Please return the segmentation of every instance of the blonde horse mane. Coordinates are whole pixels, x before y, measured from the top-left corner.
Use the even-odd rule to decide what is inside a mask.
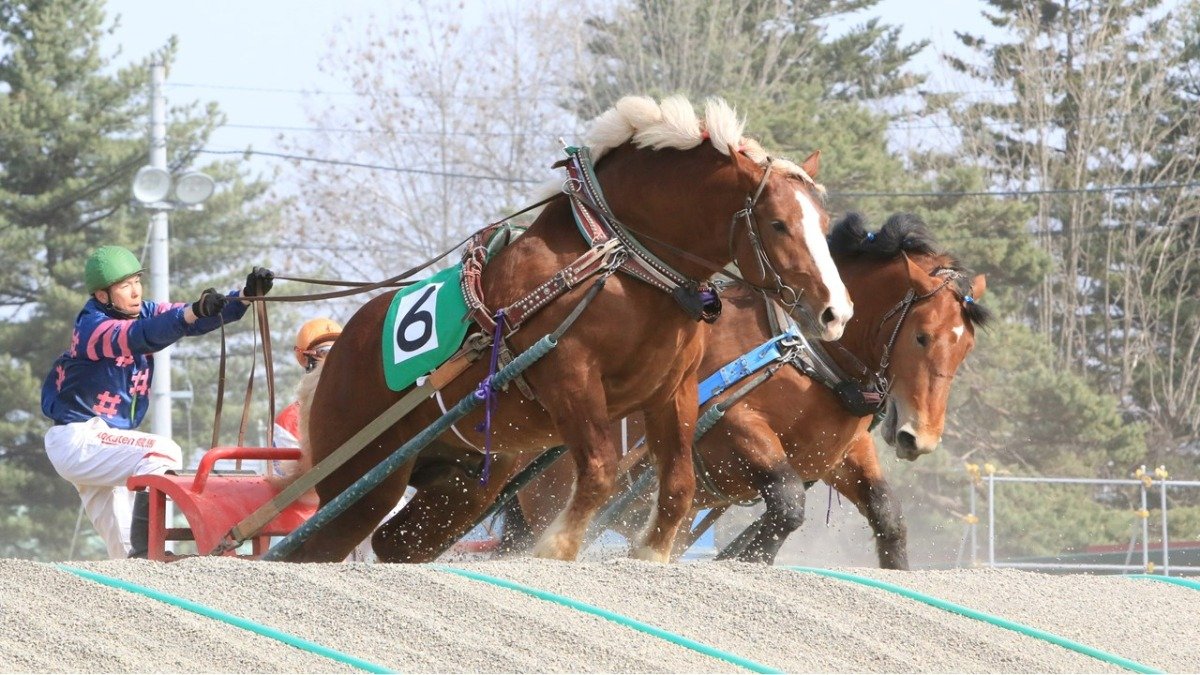
[[[774,171],[800,179],[824,195],[825,189],[792,160],[770,156],[756,140],[743,136],[745,122],[725,100],[719,97],[711,97],[705,100],[703,120],[686,97],[677,95],[665,98],[660,103],[646,96],[626,96],[592,121],[584,139],[596,163],[606,154],[628,141],[640,148],[689,150],[707,141],[719,152],[728,156],[732,152],[739,152],[764,168],[769,163]],[[540,199],[561,192],[561,179],[543,185],[537,192]]]
[[[309,430],[310,426],[312,402],[318,382],[324,366],[324,360],[320,360],[313,369],[302,376],[297,386],[297,398],[300,402],[300,409],[298,429],[300,433],[300,445],[302,456],[299,464],[303,471],[308,471],[312,466],[312,454]]]
[[[313,397],[324,365],[324,360],[318,362],[315,368],[303,375],[297,385],[296,397],[300,404],[298,432],[301,457],[297,462],[285,462],[283,465],[285,473],[281,476],[268,474],[267,481],[280,490],[295,482],[300,476],[312,469],[312,451],[309,430]],[[318,499],[313,489],[300,498],[301,502],[317,503]]]

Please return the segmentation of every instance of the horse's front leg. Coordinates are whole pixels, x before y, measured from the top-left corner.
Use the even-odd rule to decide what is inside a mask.
[[[654,458],[659,480],[659,486],[655,511],[642,535],[641,542],[632,552],[632,557],[659,562],[668,562],[679,527],[691,510],[696,483],[691,452],[697,417],[697,385],[694,377],[690,377],[677,389],[674,397],[665,405],[655,410],[647,410],[645,416],[647,444]]]
[[[835,468],[825,480],[854,503],[867,519],[875,537],[880,567],[886,569],[908,569],[907,548],[907,532],[900,506],[882,472],[871,435],[864,433],[855,438],[851,449],[842,464]]]
[[[604,390],[599,382],[590,382],[572,391],[562,393],[553,401],[545,401],[546,408],[551,411],[562,440],[568,446],[576,468],[575,487],[565,507],[543,532],[534,547],[533,554],[538,557],[573,561],[579,554],[586,529],[598,510],[613,494],[619,460],[619,451],[612,435]]]

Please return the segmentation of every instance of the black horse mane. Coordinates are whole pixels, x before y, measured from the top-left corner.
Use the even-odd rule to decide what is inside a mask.
[[[828,237],[829,248],[834,258],[863,258],[877,260],[889,260],[901,254],[926,255],[945,258],[946,262],[934,270],[934,274],[947,271],[955,273],[952,284],[957,294],[963,301],[964,312],[969,320],[980,326],[987,325],[992,313],[971,297],[971,282],[975,274],[960,264],[956,258],[940,250],[924,222],[914,213],[893,214],[877,232],[869,232],[860,213],[850,212],[833,226]]]

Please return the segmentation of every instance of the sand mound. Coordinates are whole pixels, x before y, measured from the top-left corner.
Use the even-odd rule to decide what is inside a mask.
[[[295,565],[197,557],[168,565],[139,561],[91,562],[75,566],[182,597],[399,672],[741,672],[734,664],[578,610],[446,572],[436,567],[351,564]],[[556,593],[636,619],[754,662],[789,672],[1106,672],[1120,669],[1082,654],[876,589],[778,568],[711,562],[658,565],[627,560],[569,563],[526,560],[461,564],[457,566]],[[0,671],[213,672],[348,672],[352,666],[137,594],[88,581],[50,564],[0,559]],[[1200,593],[1159,582],[1110,577],[1060,576],[989,570],[896,573],[850,569],[1032,626],[1172,673],[1200,669]]]

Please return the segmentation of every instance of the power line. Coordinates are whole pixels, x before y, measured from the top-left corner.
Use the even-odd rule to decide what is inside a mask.
[[[165,85],[171,88],[208,89],[217,90],[288,94],[324,94],[342,96],[363,96],[364,94],[358,92],[344,91],[328,91],[317,89],[310,90],[247,86],[170,82]]]
[[[525,137],[528,133],[495,131],[398,131],[389,129],[341,127],[305,126],[262,124],[230,124],[220,125],[224,129],[233,129],[319,133],[376,134],[392,136],[426,136],[430,137],[445,136],[483,137]],[[989,120],[988,124],[993,127],[1012,127],[1024,125],[1036,126],[1046,122],[1057,124],[1076,121],[1116,120],[1161,115],[1161,111],[1125,111],[1088,116],[1070,120],[1052,118],[1048,120]],[[933,130],[959,131],[963,128],[950,122],[930,122],[922,124],[888,124],[888,131]],[[942,113],[928,114],[912,111],[890,115],[894,119],[914,120],[935,119]],[[554,136],[569,136],[578,132],[556,132]]]
[[[167,82],[166,86],[172,88],[204,89],[289,94],[326,94],[342,96],[353,96],[364,97],[374,95],[378,92],[332,91],[317,89],[301,89],[255,86],[245,86],[218,84]],[[558,102],[560,99],[554,96],[529,97],[522,94],[507,95],[447,94],[445,98],[465,100],[501,100],[514,99]],[[921,94],[943,96],[968,96],[992,94],[1012,94],[1012,88],[996,88],[991,89],[963,90],[959,91],[951,90],[947,91],[927,89],[921,91]],[[395,97],[421,99],[428,97],[420,94],[394,94]]]
[[[197,154],[230,155],[240,155],[244,156],[255,155],[299,161],[313,162],[330,165],[347,166],[375,170],[445,177],[523,184],[539,184],[543,181],[530,179],[510,178],[495,176],[478,175],[407,168],[331,159],[254,150],[250,149],[242,150],[222,150],[198,149]]]
[[[199,83],[168,83],[167,87],[254,92],[261,93],[284,94],[315,95],[326,94],[340,96],[371,97],[379,92],[332,91],[265,87],[207,84]],[[445,99],[501,101],[505,100],[522,101],[536,100],[557,103],[560,99],[554,96],[531,96],[521,93],[516,93],[506,96],[493,96],[474,94],[440,94]],[[424,100],[430,98],[426,95],[390,93],[391,98],[400,98]]]
[[[243,124],[224,124],[219,128],[316,133],[375,134],[390,136],[409,136],[430,137],[453,136],[478,137],[528,137],[529,133],[515,132],[509,132],[433,131],[398,131],[387,129],[363,128],[286,126]],[[554,136],[571,136],[577,132],[557,132]]]
[[[1052,189],[956,191],[907,191],[899,192],[877,191],[831,191],[827,193],[832,197],[874,198],[879,197],[916,197],[1023,196],[1066,194],[1086,194],[1132,192],[1146,192],[1175,189],[1200,188],[1200,181],[1181,182]],[[196,153],[223,155],[258,155],[292,160],[404,173],[525,184],[540,184],[545,181],[478,175],[407,168],[253,150],[220,150],[200,149]]]
[[[922,191],[900,192],[867,191],[859,192],[842,192],[830,191],[828,195],[839,197],[952,197],[975,196],[1027,196],[1065,194],[1080,194],[1126,192],[1140,192],[1200,187],[1200,181],[1188,181],[1190,182],[1157,183],[1123,186],[1101,186],[1085,188],[1041,189],[1017,190],[950,191]]]

